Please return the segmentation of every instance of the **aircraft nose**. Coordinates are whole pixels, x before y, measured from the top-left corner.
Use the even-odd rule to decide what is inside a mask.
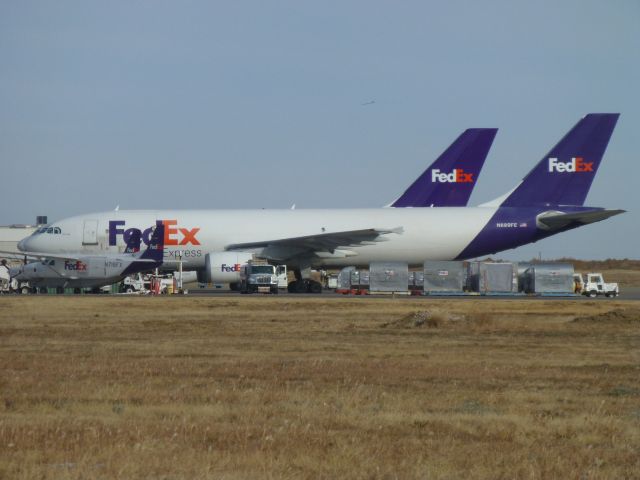
[[[18,250],[23,251],[28,251],[27,245],[28,241],[28,239],[26,238],[18,242],[17,246]]]

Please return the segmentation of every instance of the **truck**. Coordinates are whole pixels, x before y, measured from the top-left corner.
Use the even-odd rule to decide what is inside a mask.
[[[239,289],[242,294],[257,293],[265,293],[278,294],[278,276],[276,272],[276,267],[267,263],[255,261],[250,261],[240,267],[240,280]]]
[[[589,297],[594,298],[600,295],[604,295],[607,297],[617,297],[619,294],[619,288],[618,283],[605,283],[602,273],[591,273],[583,274],[575,273],[573,277],[574,279],[575,292]]]

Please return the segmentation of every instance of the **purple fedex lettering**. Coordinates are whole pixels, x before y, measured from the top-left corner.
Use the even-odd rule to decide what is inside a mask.
[[[109,221],[109,245],[114,247],[117,243],[117,235],[124,233],[124,229],[120,229],[117,227],[125,225],[125,221],[116,220],[114,221]]]
[[[149,245],[151,236],[154,229],[150,227],[141,232],[140,229],[134,228],[124,229],[118,227],[124,226],[126,222],[121,220],[111,220],[109,223],[109,245],[113,246],[117,245],[117,236],[122,235],[124,241],[127,245],[134,234],[141,234],[141,240],[147,245]]]

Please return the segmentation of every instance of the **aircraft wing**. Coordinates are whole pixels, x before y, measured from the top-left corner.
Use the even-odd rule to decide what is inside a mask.
[[[25,257],[38,260],[48,258],[68,260],[79,260],[80,258],[76,256],[70,255],[53,254],[49,253],[27,251],[23,252],[7,251],[1,251],[0,249],[0,254],[12,255],[17,258],[23,258]]]
[[[540,226],[547,230],[558,230],[573,225],[578,226],[598,222],[608,218],[625,212],[625,210],[610,210],[599,209],[570,213],[554,212],[544,213],[538,216],[537,221]]]
[[[65,254],[56,254],[40,252],[33,252],[29,251],[23,252],[14,252],[0,250],[0,254],[12,255],[13,257],[20,258],[26,257],[32,259],[38,260],[47,259],[56,259],[63,260],[82,261],[93,256],[97,257],[118,258],[122,258],[128,261],[145,262],[155,263],[154,259],[145,259],[135,258],[126,254],[121,254],[115,255],[111,254],[97,255],[89,255],[85,254],[81,255]]]
[[[343,247],[366,245],[387,240],[382,236],[391,233],[401,234],[403,229],[400,227],[392,229],[366,229],[324,233],[298,237],[293,237],[263,241],[233,244],[226,246],[225,250],[243,250],[266,249],[279,252],[288,251],[291,253],[290,257],[306,253],[321,252],[327,252],[334,253],[336,249]]]

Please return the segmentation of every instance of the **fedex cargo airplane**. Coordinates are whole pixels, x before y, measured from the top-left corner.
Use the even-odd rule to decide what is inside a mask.
[[[235,282],[238,266],[255,254],[276,263],[285,263],[295,270],[301,292],[310,267],[340,267],[350,265],[365,266],[374,261],[402,261],[418,267],[427,259],[462,260],[515,248],[576,227],[606,219],[623,211],[584,206],[584,202],[617,121],[619,114],[589,114],[582,118],[548,153],[515,188],[500,198],[476,207],[345,209],[289,210],[150,210],[112,211],[83,215],[61,220],[21,241],[18,246],[21,251],[46,253],[121,251],[131,236],[140,234],[147,244],[156,221],[161,221],[165,229],[165,259],[171,261],[181,254],[185,269],[197,270],[202,280],[220,282]]]

